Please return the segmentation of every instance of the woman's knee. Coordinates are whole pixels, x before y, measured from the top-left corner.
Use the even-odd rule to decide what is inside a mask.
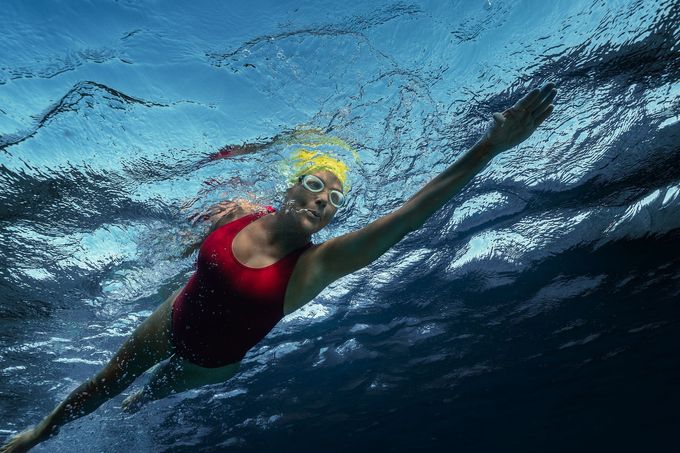
[[[117,395],[127,388],[141,373],[135,373],[130,370],[123,364],[117,363],[112,360],[109,364],[84,384],[94,392],[104,394],[109,397],[113,397]]]

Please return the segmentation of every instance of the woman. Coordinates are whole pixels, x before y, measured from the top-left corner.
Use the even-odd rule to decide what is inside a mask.
[[[54,434],[66,423],[89,413],[121,392],[140,375],[159,362],[170,359],[155,370],[144,389],[127,398],[123,403],[124,409],[132,411],[146,402],[199,386],[225,381],[236,373],[244,354],[269,332],[280,319],[310,301],[332,282],[373,262],[408,233],[417,229],[463,187],[497,154],[522,142],[552,113],[556,89],[552,83],[529,93],[510,109],[494,115],[494,121],[485,135],[452,165],[426,185],[398,209],[361,229],[316,245],[311,244],[310,237],[328,224],[343,203],[347,168],[330,158],[311,161],[311,165],[286,192],[284,207],[280,212],[268,207],[266,212],[236,203],[225,203],[212,232],[201,245],[196,272],[186,285],[161,305],[138,327],[101,371],[77,388],[38,425],[19,434],[2,448],[2,452],[25,451]]]

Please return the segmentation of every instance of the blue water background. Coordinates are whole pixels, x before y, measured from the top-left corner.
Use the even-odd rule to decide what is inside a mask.
[[[551,80],[561,89],[554,114],[529,141],[495,158],[456,198],[371,266],[332,285],[304,309],[285,319],[245,360],[241,373],[229,382],[170,397],[131,415],[120,413],[121,396],[67,427],[35,451],[204,451],[230,447],[235,451],[369,451],[574,451],[650,451],[677,445],[679,389],[680,195],[680,9],[675,1],[530,1],[486,0],[399,2],[259,1],[249,2],[2,1],[0,45],[0,436],[5,437],[37,421],[108,360],[126,336],[192,273],[193,258],[180,258],[184,246],[203,231],[186,218],[219,200],[241,196],[264,204],[278,200],[285,183],[276,167],[286,147],[272,144],[257,152],[218,160],[209,159],[226,144],[265,143],[300,127],[318,128],[355,146],[362,160],[354,166],[350,205],[315,242],[352,231],[396,208],[478,139],[492,113],[510,106],[524,91]]]

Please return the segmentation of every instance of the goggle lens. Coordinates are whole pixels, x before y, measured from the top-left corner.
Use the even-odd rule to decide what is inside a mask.
[[[330,194],[329,198],[331,203],[332,204],[337,208],[341,207],[344,203],[344,196],[341,192],[333,190]]]
[[[311,191],[316,193],[320,192],[324,189],[324,185],[322,181],[318,178],[317,178],[312,175],[308,175],[303,178],[303,184],[305,188]]]
[[[317,177],[313,175],[303,175],[300,179],[303,186],[308,190],[315,193],[321,192],[325,186],[322,180]],[[335,190],[330,190],[329,196],[329,200],[331,204],[337,208],[340,208],[344,204],[345,198],[343,193],[339,191]]]

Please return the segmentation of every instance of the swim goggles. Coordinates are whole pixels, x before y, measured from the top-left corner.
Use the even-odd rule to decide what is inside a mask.
[[[298,178],[304,188],[314,193],[318,193],[324,190],[325,186],[324,182],[319,178],[313,175],[303,175]],[[329,191],[329,201],[334,207],[339,208],[343,206],[345,202],[345,197],[343,193],[337,190],[333,189]]]

